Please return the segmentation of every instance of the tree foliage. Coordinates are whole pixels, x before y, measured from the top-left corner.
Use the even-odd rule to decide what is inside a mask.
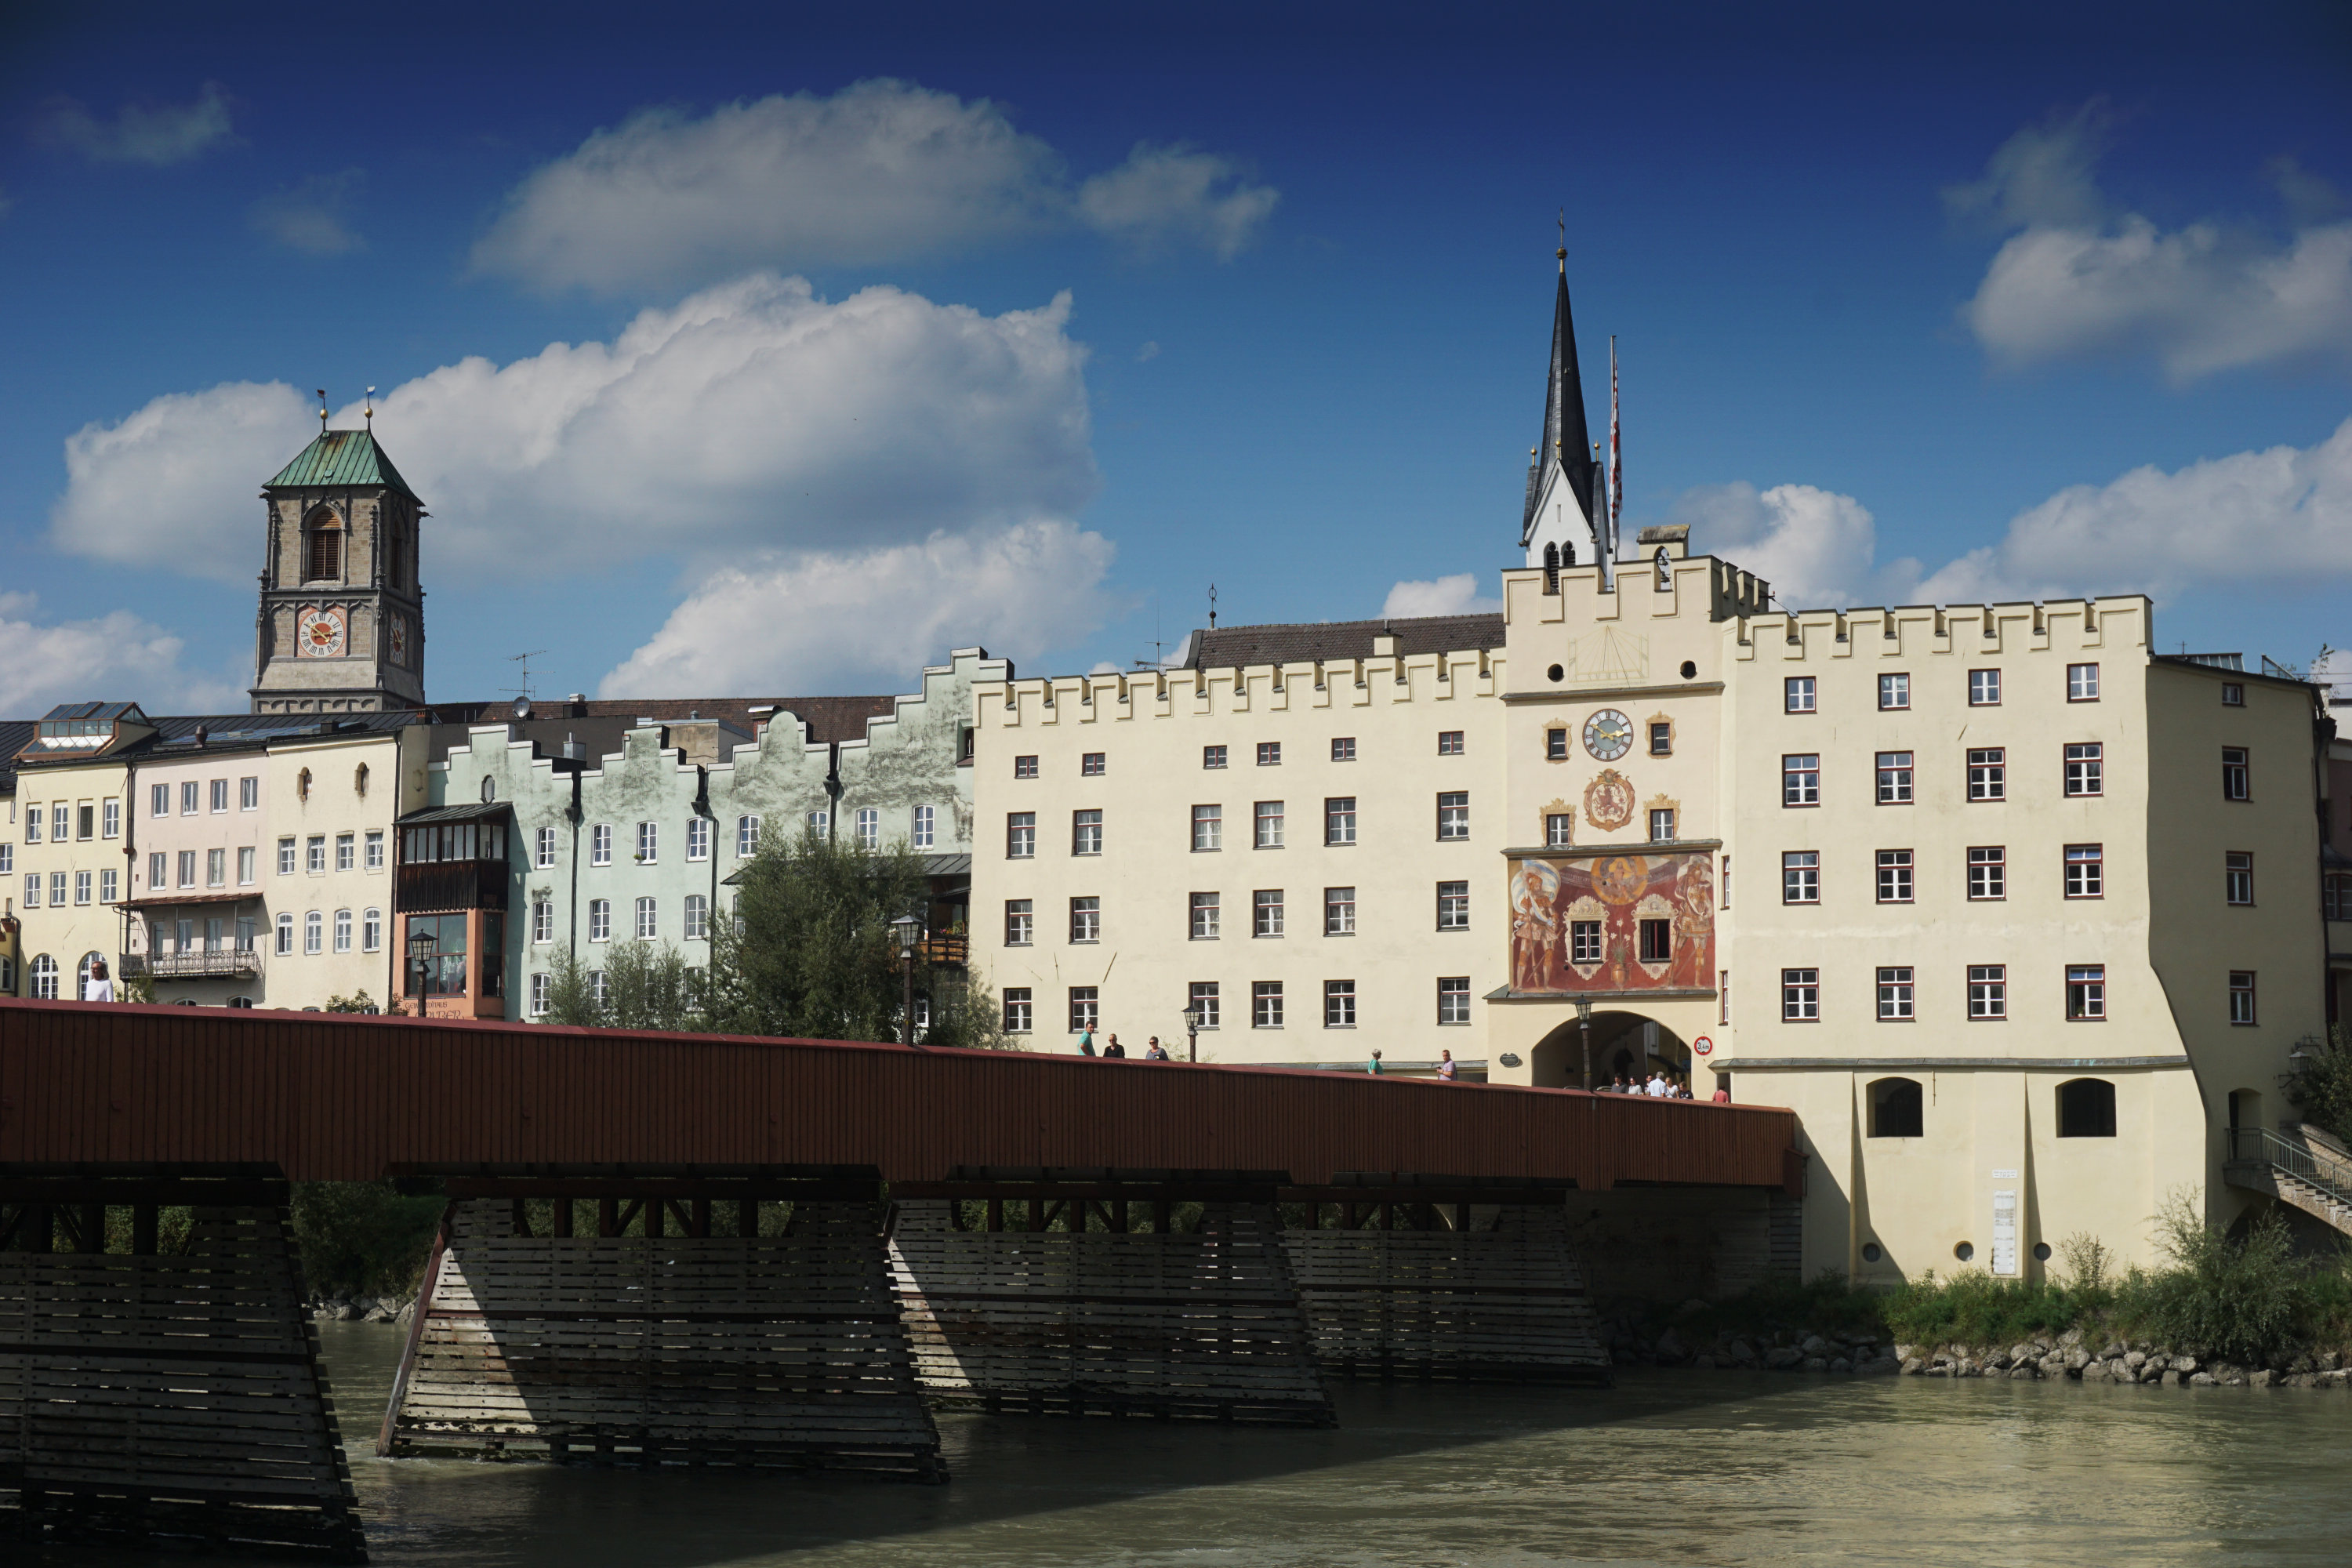
[[[698,997],[703,978],[675,945],[632,940],[605,947],[601,969],[593,969],[568,951],[557,952],[551,963],[548,1005],[544,1021],[551,1024],[689,1033],[709,1027]]]
[[[2281,1081],[2285,1095],[2300,1109],[2305,1119],[2340,1139],[2352,1140],[2352,1032],[2341,1024],[2330,1026],[2326,1042],[2308,1037],[2298,1043],[2303,1055]]]

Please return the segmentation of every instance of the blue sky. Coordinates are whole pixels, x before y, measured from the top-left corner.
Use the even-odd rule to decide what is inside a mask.
[[[1099,7],[593,5],[547,9],[31,5],[0,21],[0,283],[12,305],[0,416],[0,710],[83,696],[241,708],[260,549],[257,486],[315,431],[310,388],[343,412],[377,385],[379,437],[426,500],[427,685],[443,700],[499,695],[529,648],[538,689],[657,695],[892,689],[950,646],[982,641],[1035,673],[1144,659],[1201,621],[1212,581],[1225,620],[1339,618],[1475,603],[1514,561],[1526,448],[1537,433],[1560,206],[1593,419],[1605,420],[1606,343],[1620,339],[1628,523],[1673,518],[1803,605],[2152,591],[2163,642],[2305,658],[2352,635],[2352,27],[2338,6],[2148,7],[1188,7],[1168,26]]]

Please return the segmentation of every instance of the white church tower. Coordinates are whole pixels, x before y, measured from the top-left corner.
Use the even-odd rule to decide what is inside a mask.
[[[1528,566],[1550,569],[1591,563],[1605,554],[1606,524],[1584,407],[1563,248],[1556,251],[1559,270],[1542,433],[1538,445],[1531,450],[1521,540]]]

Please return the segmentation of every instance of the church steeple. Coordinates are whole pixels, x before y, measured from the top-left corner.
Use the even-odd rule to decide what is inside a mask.
[[[1559,267],[1541,438],[1530,460],[1523,520],[1523,547],[1532,540],[1552,468],[1558,465],[1589,528],[1594,518],[1595,468],[1582,395],[1563,246],[1556,253]]]

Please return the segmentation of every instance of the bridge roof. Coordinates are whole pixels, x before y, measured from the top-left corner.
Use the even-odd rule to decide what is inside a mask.
[[[390,1173],[628,1165],[635,1168],[870,1166],[890,1182],[941,1182],[977,1167],[1284,1173],[1297,1185],[1321,1185],[1365,1173],[1609,1187],[1622,1182],[1783,1186],[1794,1172],[1794,1114],[1786,1110],[1304,1071],[837,1042],[588,1030],[520,1024],[0,999],[0,1165],[275,1165],[293,1179],[369,1179]]]

